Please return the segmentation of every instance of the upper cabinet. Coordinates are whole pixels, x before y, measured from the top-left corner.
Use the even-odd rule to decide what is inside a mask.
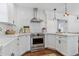
[[[9,23],[13,24],[14,23],[15,15],[15,8],[14,4],[10,3],[0,3],[0,22],[7,23],[11,24]]]
[[[0,22],[7,22],[8,20],[8,11],[7,4],[3,3],[0,3]]]
[[[16,16],[15,18],[16,14],[16,9],[15,4],[13,4],[9,3],[8,5],[7,3],[8,11],[8,22],[13,23],[11,24],[15,24],[15,20]]]

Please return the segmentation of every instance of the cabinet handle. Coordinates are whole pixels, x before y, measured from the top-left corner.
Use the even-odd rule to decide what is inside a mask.
[[[59,44],[61,44],[61,40],[59,40]]]
[[[19,40],[19,39],[20,38],[16,39]]]

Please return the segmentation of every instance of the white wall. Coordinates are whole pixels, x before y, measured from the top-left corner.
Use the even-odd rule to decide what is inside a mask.
[[[7,22],[8,20],[8,13],[7,10],[8,12],[7,3],[0,3],[0,21],[3,22]]]
[[[53,11],[47,10],[46,9],[47,21],[47,33],[56,33],[57,31],[57,21],[52,19],[54,18],[53,14],[54,16]]]
[[[31,27],[31,31],[36,32],[41,32],[42,27],[46,27],[45,26],[45,20],[47,20],[47,29],[48,27],[47,31],[50,33],[54,33],[57,32],[57,25],[56,21],[53,21],[53,17],[54,17],[53,11],[47,10],[45,15],[44,10],[40,9],[39,8],[38,14],[38,18],[42,19],[44,22],[43,22],[40,24],[31,24],[30,21],[33,17],[33,8],[29,8],[18,6],[16,6],[16,12],[15,10],[16,14],[16,18],[15,16],[16,20],[15,18],[15,23],[17,27],[17,29],[18,31],[21,27],[26,26],[30,26]],[[62,14],[56,13],[56,18],[59,19],[64,19],[68,20],[68,32],[79,32],[79,20],[76,20],[76,16],[63,17],[65,16]]]
[[[20,30],[18,29],[24,26],[28,26],[30,22],[30,18],[31,19],[33,15],[32,14],[32,9],[20,7],[18,6],[16,6],[16,16],[15,23],[17,27],[17,30]]]
[[[57,31],[57,21],[53,20],[55,21],[47,21],[47,32],[50,33],[56,33]]]
[[[4,22],[8,22],[14,18],[10,16],[13,15],[14,16],[14,14],[13,14],[14,12],[10,12],[10,10],[14,10],[12,6],[14,5],[12,4],[4,3],[0,3],[0,29],[2,29],[0,32],[0,34],[5,34],[5,31],[8,29],[13,29],[14,27],[15,26],[11,26],[6,23],[2,23]],[[11,9],[9,8],[11,5]]]
[[[79,19],[78,21],[76,16],[69,16],[68,19],[68,32],[79,32]]]
[[[77,17],[72,15],[66,17],[65,18],[63,14],[57,13],[56,14],[56,19],[65,20],[69,21],[68,22],[68,26],[67,27],[69,28],[66,29],[68,33],[69,32],[79,32],[79,20],[77,20]],[[53,11],[46,11],[47,13],[46,12],[47,16],[47,32],[49,33],[53,33],[57,32],[57,26],[56,28],[57,24],[55,20],[53,20],[53,16],[54,17]]]
[[[51,33],[57,32],[57,26],[56,28],[57,24],[56,26],[56,21],[53,21],[53,16],[54,18],[53,14],[54,16],[53,11],[51,11],[47,10],[45,15],[44,10],[40,9],[39,8],[38,14],[38,18],[42,19],[43,21],[44,19],[44,22],[40,23],[42,24],[31,24],[30,21],[33,17],[33,8],[29,8],[18,6],[16,6],[16,12],[15,10],[16,14],[16,18],[15,16],[16,20],[15,18],[15,23],[17,27],[17,29],[18,31],[21,27],[26,26],[30,26],[31,27],[31,31],[36,32],[34,31],[39,32],[41,32],[41,28],[44,27],[45,27],[45,21],[46,19],[47,21],[47,27],[48,27],[47,31]],[[76,17],[74,16],[64,17],[64,15],[62,14],[57,13],[56,15],[57,19],[64,19],[68,20],[68,32],[79,32],[79,21],[77,20],[76,22]],[[46,16],[47,16],[47,17],[46,18]]]
[[[53,21],[53,17],[54,17],[53,11],[47,10],[46,9],[46,14],[44,10],[40,9],[38,9],[38,18],[42,19],[44,22],[43,22],[40,24],[31,24],[30,21],[33,17],[33,8],[29,8],[18,6],[15,5],[15,7],[11,4],[8,5],[12,7],[11,9],[12,13],[9,13],[10,17],[9,16],[9,21],[13,19],[15,19],[15,24],[17,28],[17,33],[21,27],[26,26],[30,26],[32,31],[35,32],[36,31],[37,32],[41,32],[42,27],[46,27],[45,26],[45,20],[47,20],[47,29],[48,27],[47,31],[50,33],[54,33],[57,32],[57,26],[56,28],[57,24],[56,26],[56,21]],[[79,20],[76,19],[76,16],[74,16],[64,17],[63,14],[61,14],[57,13],[56,15],[57,19],[67,19],[69,21],[68,24],[68,32],[79,32]],[[7,26],[6,25],[2,25],[1,23],[1,27],[3,27],[7,28]],[[7,9],[6,7],[5,9]],[[5,7],[5,4],[4,5]],[[1,10],[1,9],[0,8],[0,10]],[[5,12],[5,14],[6,14],[6,13]],[[8,16],[7,15],[7,17],[8,17]],[[5,31],[5,30],[4,29],[4,31]]]
[[[17,31],[18,30],[22,27],[25,26],[30,26],[31,27],[31,31],[36,32],[41,32],[41,28],[45,26],[37,23],[37,24],[30,23],[30,21],[33,17],[33,8],[28,8],[17,6],[16,7],[16,18],[15,23],[17,27]],[[45,18],[44,13],[43,15],[43,10],[38,9],[38,18],[44,20]]]
[[[17,7],[17,21],[21,21],[19,22],[19,26],[25,25],[29,25],[30,20],[32,17],[32,10],[27,8],[21,8],[23,7],[19,8],[21,7]]]

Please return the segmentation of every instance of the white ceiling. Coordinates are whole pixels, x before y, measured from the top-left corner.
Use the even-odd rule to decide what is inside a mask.
[[[64,12],[65,6],[64,8],[65,4],[64,6],[65,3],[16,3],[17,7],[18,6],[29,8],[36,8],[34,7],[41,9],[47,9],[51,10],[55,8],[57,9],[57,12],[62,13]],[[69,3],[67,4],[68,10],[69,10],[71,14],[78,15],[79,15],[79,3]]]

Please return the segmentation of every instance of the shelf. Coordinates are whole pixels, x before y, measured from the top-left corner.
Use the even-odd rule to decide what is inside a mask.
[[[17,25],[7,22],[0,22],[2,24],[8,25],[11,26],[15,26]]]

